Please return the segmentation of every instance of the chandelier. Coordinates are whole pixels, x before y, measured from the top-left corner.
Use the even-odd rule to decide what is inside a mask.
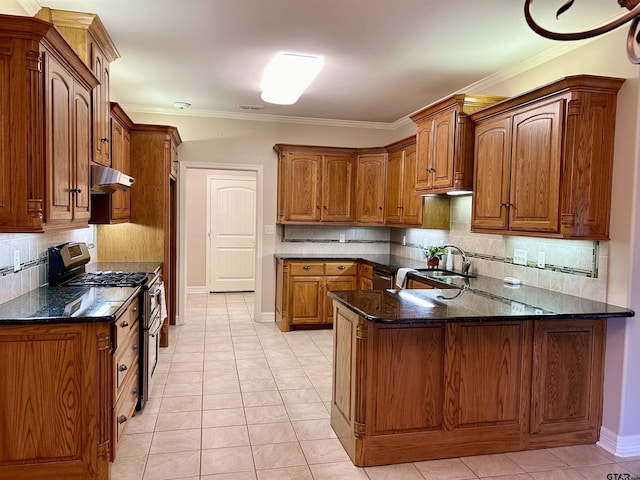
[[[635,64],[640,64],[640,57],[636,53],[635,46],[640,43],[640,32],[636,33],[640,22],[640,0],[618,0],[618,4],[622,7],[627,8],[629,12],[606,24],[593,29],[574,33],[561,33],[553,32],[542,27],[535,22],[531,13],[531,7],[534,0],[525,0],[525,17],[528,24],[535,32],[544,37],[554,40],[581,40],[594,37],[609,32],[618,27],[632,20],[628,34],[627,41],[627,55],[630,61]],[[570,8],[573,4],[575,0],[567,0],[559,9],[556,14],[556,18]]]

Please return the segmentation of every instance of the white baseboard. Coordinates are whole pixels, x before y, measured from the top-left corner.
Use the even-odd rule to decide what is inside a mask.
[[[617,435],[612,431],[604,427],[601,427],[600,438],[597,444],[609,452],[619,457],[629,457],[640,456],[640,435],[626,436],[622,437]]]
[[[260,314],[260,318],[255,320],[257,321],[256,322],[264,323],[273,322],[275,321],[275,312],[261,312]]]
[[[193,286],[189,287],[186,287],[186,293],[189,294],[194,294],[209,293],[207,287],[205,286]]]

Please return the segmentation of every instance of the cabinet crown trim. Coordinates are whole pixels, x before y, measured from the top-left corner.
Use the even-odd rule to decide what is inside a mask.
[[[456,105],[461,113],[470,114],[506,99],[504,96],[497,96],[481,95],[461,93],[453,95],[428,106],[410,116],[411,120],[415,123],[418,123],[424,119],[436,113]]]
[[[609,94],[616,94],[624,82],[624,78],[609,77],[589,75],[576,75],[565,77],[495,104],[471,115],[471,119],[475,122],[506,111],[520,107],[529,102],[537,102],[547,97],[558,94],[573,91],[578,91],[599,92]]]
[[[43,7],[36,13],[36,17],[60,27],[77,29],[87,31],[96,39],[110,63],[121,57],[113,41],[97,14],[53,9],[47,7]]]

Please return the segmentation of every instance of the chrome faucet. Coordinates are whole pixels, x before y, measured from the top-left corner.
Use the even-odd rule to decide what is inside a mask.
[[[463,262],[461,271],[463,275],[468,275],[471,264],[465,252],[459,247],[455,245],[451,244],[446,244],[441,247],[444,248],[453,248],[459,251],[462,257]]]

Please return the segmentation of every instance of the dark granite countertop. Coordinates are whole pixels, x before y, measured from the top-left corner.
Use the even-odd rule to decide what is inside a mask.
[[[486,321],[522,319],[610,318],[635,316],[633,310],[587,299],[524,285],[514,286],[507,285],[500,279],[485,276],[436,278],[431,275],[424,262],[393,255],[339,254],[280,254],[275,257],[284,260],[357,260],[364,261],[382,270],[395,274],[399,268],[410,268],[423,270],[411,272],[407,275],[443,283],[443,289],[423,290],[349,291],[337,291],[329,292],[330,297],[340,302],[367,320],[382,323],[416,323],[440,321]]]
[[[380,323],[416,323],[464,321],[534,320],[611,318],[633,316],[634,312],[629,309],[591,300],[532,287],[508,288],[501,281],[495,280],[501,285],[488,281],[486,291],[465,287],[458,289],[399,290],[371,291],[331,291],[328,295],[368,321]]]
[[[393,255],[377,254],[301,254],[277,253],[274,257],[284,260],[346,260],[363,261],[385,272],[395,274],[399,268],[426,268],[426,262],[423,260],[419,261]]]
[[[113,322],[123,313],[130,300],[139,293],[141,287],[41,287],[0,305],[0,325],[15,325],[92,322]]]

